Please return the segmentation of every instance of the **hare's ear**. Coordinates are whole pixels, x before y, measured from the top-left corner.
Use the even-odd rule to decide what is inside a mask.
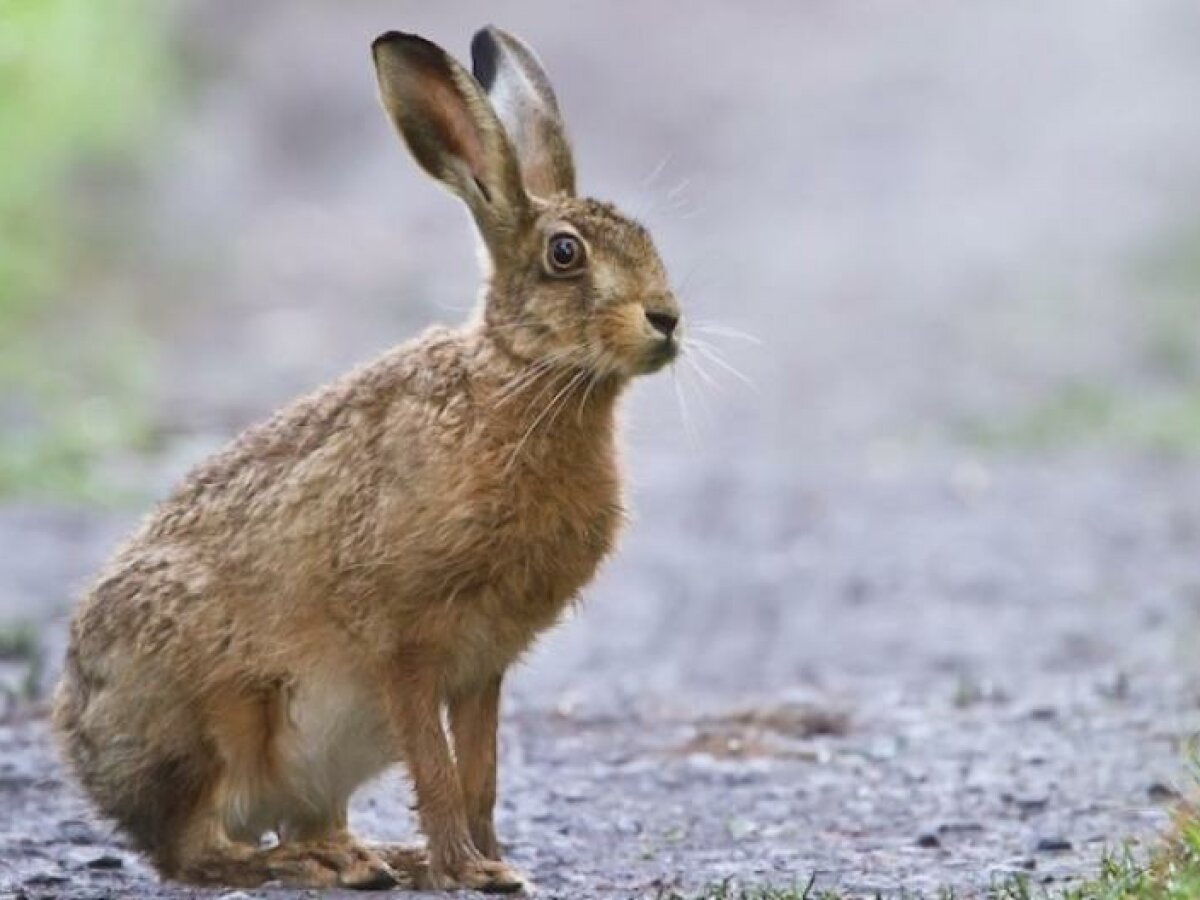
[[[383,104],[420,167],[460,196],[469,205],[485,241],[494,253],[503,247],[505,237],[530,215],[531,205],[521,181],[517,158],[501,122],[474,78],[439,46],[415,35],[388,31],[371,45]]]
[[[471,46],[474,76],[485,89],[515,148],[525,186],[530,193],[544,197],[557,193],[573,196],[576,189],[573,156],[552,87],[544,69],[532,50],[516,37],[490,25],[476,33]]]

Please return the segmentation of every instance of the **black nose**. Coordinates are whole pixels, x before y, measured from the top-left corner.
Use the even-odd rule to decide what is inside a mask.
[[[665,337],[670,338],[678,325],[679,317],[667,313],[647,311],[645,315],[651,326]]]

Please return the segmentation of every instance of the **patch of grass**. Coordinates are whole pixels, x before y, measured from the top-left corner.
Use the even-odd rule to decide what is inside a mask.
[[[1093,384],[1068,384],[1038,404],[1005,422],[973,422],[963,425],[962,432],[973,443],[990,449],[1051,450],[1083,446],[1106,446],[1186,457],[1200,455],[1200,382],[1193,384],[1164,386],[1144,391]]]
[[[0,700],[6,700],[0,707],[9,707],[37,700],[41,687],[45,663],[43,649],[37,631],[29,623],[15,623],[0,626],[0,663],[16,663],[19,680],[0,682]]]
[[[140,362],[127,354],[145,351],[136,340],[114,340],[92,333],[63,300],[74,293],[96,314],[96,246],[111,237],[79,228],[81,187],[77,176],[82,167],[107,168],[136,156],[164,93],[163,5],[150,0],[0,0],[0,496],[28,492],[97,500],[103,492],[88,476],[92,461],[141,438],[145,419],[138,408],[145,394]],[[78,402],[88,396],[108,401]],[[62,329],[65,320],[78,327]]]
[[[5,627],[0,627],[0,661],[30,661],[35,657],[38,651],[37,635],[32,626],[24,623],[18,623]]]
[[[1138,279],[1150,299],[1145,312],[1147,321],[1146,354],[1150,362],[1166,374],[1182,379],[1200,379],[1200,331],[1195,327],[1200,315],[1200,220],[1183,230],[1145,259],[1138,272]]]
[[[1103,446],[1192,457],[1200,454],[1200,223],[1199,219],[1161,241],[1138,261],[1129,277],[1130,320],[1123,340],[1131,348],[1129,378],[1065,382],[1033,405],[1002,421],[968,421],[961,428],[964,438],[991,449],[1042,451],[1076,447]]]
[[[960,893],[947,887],[931,895],[905,892],[887,895],[892,900],[964,900],[968,897],[982,897],[986,900],[1197,900],[1200,896],[1200,807],[1185,805],[1178,810],[1173,830],[1145,861],[1129,848],[1104,856],[1097,876],[1073,885],[1037,885],[1025,874],[1006,875],[996,881],[982,892]],[[815,886],[815,879],[789,886],[741,885],[730,879],[707,886],[697,892],[686,893],[673,888],[661,888],[654,900],[852,900],[861,900],[862,895],[845,893],[837,889],[820,889]]]
[[[147,360],[150,354],[146,339],[135,331],[114,325],[110,337],[95,344],[74,347],[70,363],[47,357],[36,337],[30,340],[28,348],[15,354],[15,372],[0,364],[0,382],[18,386],[13,395],[23,397],[27,410],[8,410],[9,420],[0,439],[0,497],[18,495],[50,496],[97,504],[110,504],[125,500],[121,488],[108,482],[99,465],[106,457],[149,447],[153,436],[145,398],[150,376]],[[40,354],[42,361],[20,358],[22,352]]]

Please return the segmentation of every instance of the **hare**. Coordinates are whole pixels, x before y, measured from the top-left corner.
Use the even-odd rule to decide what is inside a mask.
[[[612,549],[624,515],[614,426],[617,403],[632,377],[660,369],[678,354],[680,310],[649,234],[609,204],[576,196],[573,159],[551,84],[533,52],[511,34],[487,27],[472,40],[474,77],[438,46],[416,35],[386,32],[372,46],[382,103],[419,166],[465,201],[490,260],[480,306],[468,325],[434,329],[285,408],[195,468],[103,569],[76,613],[53,716],[66,755],[98,810],[117,821],[165,877],[198,884],[382,887],[399,883],[435,889],[521,890],[523,877],[503,863],[493,825],[498,710],[504,674],[540,633],[556,622]],[[396,761],[404,764],[414,786],[426,849],[366,845],[348,831],[347,805],[355,789]]]

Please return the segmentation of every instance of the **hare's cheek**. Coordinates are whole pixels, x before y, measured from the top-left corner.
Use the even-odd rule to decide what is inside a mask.
[[[645,351],[646,339],[644,331],[644,314],[640,305],[631,303],[609,309],[598,319],[602,342],[607,351],[619,361],[622,367],[631,370],[638,368]]]

